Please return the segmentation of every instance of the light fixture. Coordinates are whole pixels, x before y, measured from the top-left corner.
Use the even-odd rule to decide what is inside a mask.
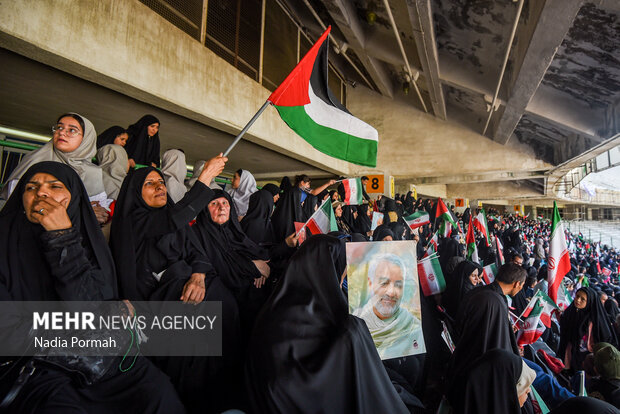
[[[366,19],[367,23],[371,26],[375,24],[377,18],[376,9],[376,5],[374,1],[370,1],[366,9]]]

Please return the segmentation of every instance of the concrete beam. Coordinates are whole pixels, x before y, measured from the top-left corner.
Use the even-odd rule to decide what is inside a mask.
[[[444,120],[447,119],[446,105],[439,75],[439,61],[430,0],[421,0],[407,1],[401,0],[400,4],[406,3],[407,8],[422,68],[426,76],[426,80],[434,114],[439,118]]]
[[[528,179],[541,178],[545,177],[546,170],[536,170],[532,171],[503,171],[474,174],[445,176],[427,177],[412,178],[410,181],[417,185],[420,184],[449,184],[472,183],[477,183],[503,181],[510,181]]]
[[[601,137],[599,131],[604,129],[605,121],[605,115],[604,111],[596,110],[592,109],[587,103],[575,100],[572,96],[568,94],[545,85],[540,85],[536,93],[523,112],[536,116],[552,123],[564,129],[583,135],[600,143],[607,137]]]
[[[453,184],[447,185],[447,193],[448,197],[491,200],[494,199],[519,199],[531,197],[535,197],[540,198],[542,194],[541,190],[537,188],[519,183],[507,182],[494,182],[493,185],[483,184]]]
[[[523,114],[528,104],[532,99],[556,53],[572,24],[584,0],[547,0],[541,14],[525,55],[517,78],[496,131],[493,135],[493,139],[502,144],[507,143]]]
[[[382,94],[389,97],[393,97],[393,83],[389,75],[382,62],[375,58],[368,55],[365,51],[365,46],[366,38],[355,8],[351,0],[335,0],[331,1],[325,1],[324,3],[330,15],[344,36],[346,41],[351,48],[356,51],[357,56]]]

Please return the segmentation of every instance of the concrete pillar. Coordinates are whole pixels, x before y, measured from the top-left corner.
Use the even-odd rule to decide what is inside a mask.
[[[593,215],[592,213],[593,209],[591,208],[587,208],[587,220],[592,220]]]

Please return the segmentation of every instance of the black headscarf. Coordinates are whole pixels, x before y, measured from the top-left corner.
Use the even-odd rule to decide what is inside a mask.
[[[356,220],[353,214],[357,212],[357,205],[342,205],[342,218],[351,231],[349,233],[355,233],[353,232],[360,233],[356,226]]]
[[[413,197],[413,193],[412,191],[408,191],[405,198],[403,202],[404,211],[409,214],[413,213],[415,209],[414,205],[415,201],[415,198]]]
[[[262,190],[268,191],[273,196],[274,196],[280,193],[280,188],[274,184],[270,183],[269,183],[262,187]]]
[[[117,136],[127,132],[123,127],[117,126],[112,126],[104,131],[97,137],[97,141],[96,145],[97,149],[98,149],[106,145],[113,144]]]
[[[356,227],[357,231],[365,236],[371,230],[372,220],[368,216],[368,212],[369,204],[362,204],[357,206],[357,210],[358,214],[356,221]]]
[[[160,147],[159,132],[150,138],[148,135],[148,126],[160,122],[154,115],[145,115],[136,123],[128,127],[127,131],[129,138],[125,148],[127,151],[129,158],[133,159],[138,164],[150,165],[154,162],[158,168],[160,165]]]
[[[40,224],[32,223],[26,218],[22,198],[26,184],[36,173],[48,173],[60,180],[71,193],[71,199],[67,209],[67,213],[75,229],[81,234],[83,246],[91,263],[99,269],[100,281],[100,295],[93,293],[93,297],[100,296],[100,300],[117,298],[115,271],[113,260],[91,206],[84,185],[75,171],[70,167],[62,163],[47,161],[32,165],[20,179],[12,194],[0,212],[0,267],[0,276],[11,297],[1,299],[10,300],[58,300],[54,286],[55,280],[44,254],[40,239],[45,230]]]
[[[198,181],[181,201],[175,205],[168,195],[165,207],[157,208],[148,206],[142,196],[142,188],[147,175],[154,171],[164,178],[160,171],[153,167],[146,167],[136,170],[132,170],[123,182],[116,205],[111,229],[110,244],[115,260],[119,283],[121,297],[136,300],[147,300],[148,295],[142,283],[150,282],[152,277],[150,270],[157,273],[164,269],[147,269],[140,267],[155,261],[165,262],[167,258],[162,256],[162,249],[170,251],[170,257],[184,255],[176,249],[185,249],[185,247],[162,246],[157,242],[165,235],[182,231],[182,239],[187,239],[191,244],[189,248],[198,250],[203,254],[201,247],[189,230],[189,223],[194,217],[196,213],[195,209],[205,206],[211,194],[211,190]],[[211,265],[207,265],[208,269],[203,273],[212,273]],[[187,203],[191,200],[196,203],[188,208]]]
[[[390,229],[388,225],[384,224],[380,226],[379,226],[374,230],[373,235],[373,241],[382,241],[384,237],[391,236],[393,240],[396,240],[395,236],[391,229]]]
[[[282,192],[286,192],[293,188],[293,186],[288,176],[284,176],[281,181],[280,185],[280,189]]]
[[[268,260],[267,252],[261,248],[244,233],[238,220],[238,216],[229,194],[221,190],[214,190],[211,200],[224,197],[230,203],[230,211],[229,220],[220,226],[213,221],[207,207],[200,213],[193,228],[212,263],[218,275],[235,296],[243,307],[242,298],[248,294],[248,290],[255,289],[253,285],[254,279],[261,277],[260,273],[251,260]]]
[[[408,413],[407,409],[396,392],[385,371],[364,321],[349,314],[347,302],[340,289],[340,278],[345,266],[345,242],[327,235],[316,235],[307,240],[292,258],[287,271],[264,306],[256,320],[249,348],[250,354],[246,366],[246,383],[253,412],[268,413],[313,413],[327,410],[336,413]]]
[[[612,323],[616,321],[617,316],[620,314],[620,310],[616,301],[616,300],[611,297],[606,301],[605,300],[604,306],[605,310],[610,318],[610,320]]]
[[[280,196],[272,216],[272,222],[275,238],[274,242],[278,243],[290,235],[295,232],[294,222],[304,222],[304,213],[301,204],[301,189],[290,186],[288,190],[285,190]]]
[[[446,267],[451,258],[457,256],[461,256],[461,247],[456,237],[451,237],[447,238],[443,238],[440,243],[439,248],[439,259],[441,267],[444,272],[446,271]]]
[[[240,224],[243,231],[252,241],[259,245],[264,245],[273,244],[274,240],[273,230],[271,222],[271,216],[273,209],[273,194],[264,188],[251,195],[249,199],[248,210],[246,214],[241,221]]]
[[[442,296],[442,304],[450,316],[456,319],[457,312],[466,294],[476,287],[471,282],[469,278],[470,274],[478,269],[480,275],[482,269],[476,263],[466,260],[464,260],[458,264],[453,273],[446,273],[446,290]]]
[[[521,413],[516,386],[522,373],[523,363],[521,358],[511,352],[501,349],[491,349],[472,363],[469,372],[464,376],[463,380],[455,383],[449,395],[455,414],[475,414],[488,413],[517,414]]]
[[[574,302],[564,311],[560,319],[560,342],[558,352],[561,358],[564,358],[568,344],[572,344],[572,356],[571,360],[574,364],[573,368],[579,368],[583,358],[579,358],[579,346],[582,339],[588,330],[589,323],[592,322],[592,332],[594,343],[603,342],[607,342],[617,346],[617,340],[607,315],[598,295],[595,290],[589,287],[582,287],[576,293],[581,292],[585,292],[587,296],[587,302],[584,309],[577,309]]]

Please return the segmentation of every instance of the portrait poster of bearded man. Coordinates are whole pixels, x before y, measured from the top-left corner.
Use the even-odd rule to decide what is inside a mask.
[[[369,242],[347,243],[347,269],[349,304],[350,313],[364,320],[367,325],[379,354],[382,359],[387,359],[418,354],[426,352],[421,321],[420,296],[417,271],[415,242],[411,241],[388,241],[384,242]]]

